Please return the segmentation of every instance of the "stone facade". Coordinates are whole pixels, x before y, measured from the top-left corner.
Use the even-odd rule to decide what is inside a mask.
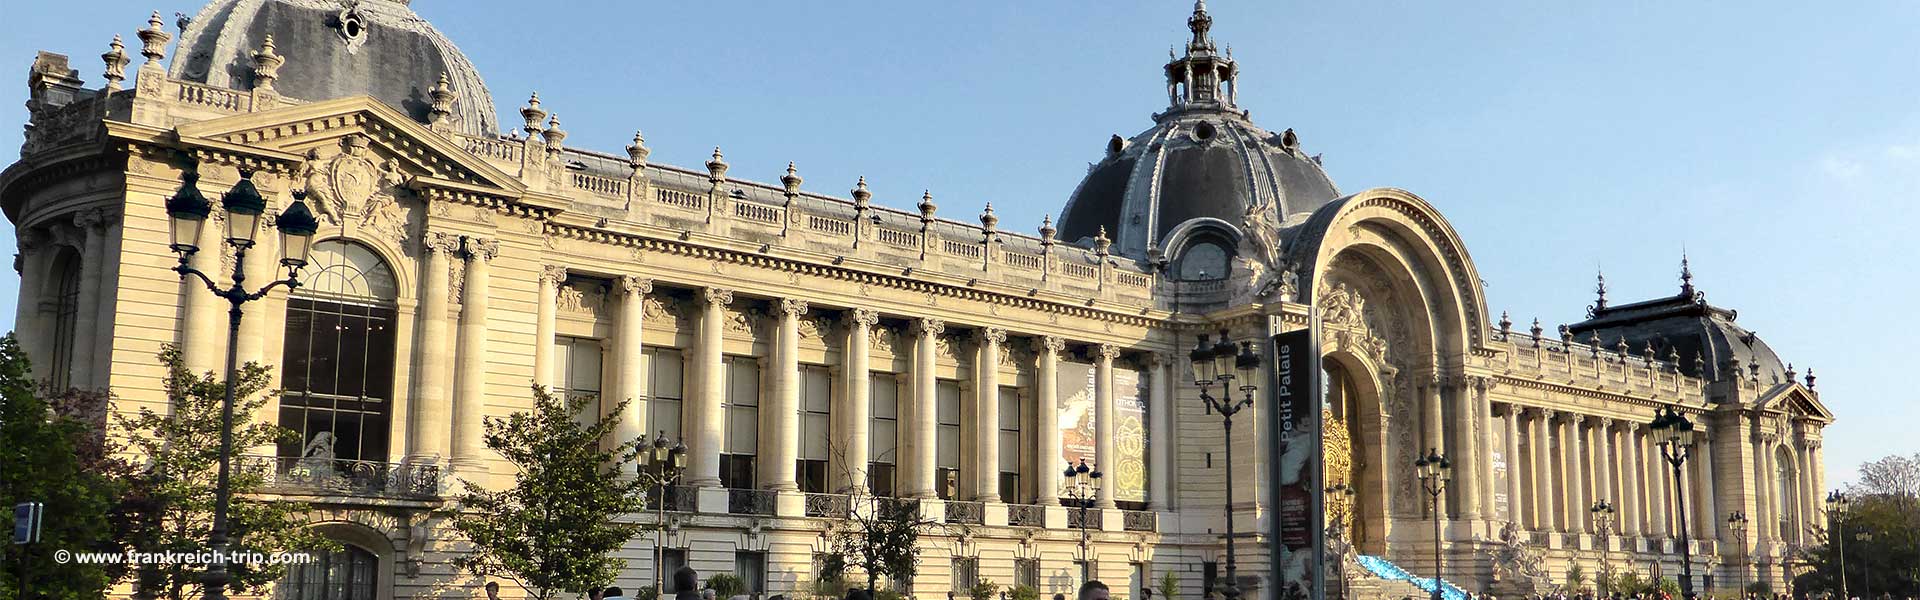
[[[736,178],[718,148],[701,169],[655,164],[640,134],[622,155],[576,149],[536,95],[521,108],[522,131],[503,136],[456,124],[459,89],[446,80],[417,82],[434,102],[420,119],[367,95],[290,99],[273,90],[276,69],[304,60],[301,47],[261,47],[254,86],[230,90],[170,77],[164,65],[169,34],[157,15],[138,33],[146,60],[122,89],[125,51],[114,41],[104,89],[85,88],[64,56],[42,53],[31,70],[29,130],[20,160],[0,174],[0,204],[20,234],[18,332],[42,379],[114,391],[120,411],[165,407],[155,353],[176,342],[194,370],[214,370],[226,354],[220,301],[174,274],[164,202],[194,174],[210,199],[249,176],[276,211],[301,190],[315,208],[343,281],[246,305],[239,359],[280,364],[313,306],[351,307],[393,372],[357,396],[383,418],[347,461],[333,445],[254,449],[279,475],[277,491],[315,502],[314,526],[366,553],[378,572],[373,598],[479,597],[479,584],[451,568],[458,542],[431,516],[453,476],[497,486],[512,476],[479,442],[482,419],[526,408],[531,384],[593,392],[606,404],[632,402],[617,431],[628,438],[672,427],[691,449],[686,495],[666,517],[665,545],[704,575],[764,560],[765,593],[805,594],[838,509],[872,475],[875,382],[892,383],[897,432],[892,492],[956,527],[926,540],[915,597],[943,597],[958,565],[1003,585],[1030,576],[1043,593],[1072,593],[1082,533],[1089,535],[1098,578],[1116,583],[1174,573],[1193,594],[1224,551],[1224,477],[1243,482],[1232,499],[1245,586],[1264,592],[1265,457],[1259,398],[1229,440],[1196,400],[1185,355],[1197,336],[1225,330],[1236,341],[1319,325],[1330,382],[1329,414],[1351,452],[1327,478],[1354,486],[1352,547],[1420,570],[1431,566],[1432,517],[1408,465],[1426,447],[1454,456],[1459,478],[1441,502],[1449,579],[1474,590],[1558,582],[1571,564],[1678,575],[1679,489],[1697,571],[1725,590],[1745,575],[1783,589],[1794,549],[1818,518],[1821,429],[1832,420],[1807,373],[1695,367],[1694,357],[1532,329],[1522,333],[1489,314],[1467,249],[1434,206],[1407,191],[1381,187],[1312,202],[1298,215],[1253,202],[1221,230],[1235,249],[1230,277],[1180,277],[1183,247],[1157,247],[1139,227],[1116,249],[1100,231],[1078,242],[1002,230],[990,207],[975,220],[946,220],[929,193],[909,213],[878,205],[863,179],[843,198],[814,193],[791,167],[775,186]],[[1056,384],[1065,365],[1088,371],[1094,444],[1086,460],[1111,467],[1134,460],[1144,482],[1103,478],[1086,532],[1060,501],[1064,389]],[[1676,482],[1645,425],[1659,406],[1672,406],[1700,425],[1702,442]],[[1233,96],[1185,91],[1224,83],[1169,70],[1172,124],[1232,113]],[[1137,444],[1116,444],[1116,382],[1126,379],[1143,410]],[[654,580],[654,535],[629,543],[620,585],[633,590]],[[290,466],[315,457],[381,485],[330,485]],[[818,430],[802,431],[805,412],[826,412],[825,484],[807,478]],[[1199,9],[1185,65],[1216,63]],[[1602,498],[1621,508],[1615,528],[1596,532],[1586,508]],[[249,273],[272,271],[275,240],[247,255]],[[205,272],[228,272],[233,257],[205,251],[192,260]],[[1745,537],[1724,526],[1732,510],[1756,517]],[[1269,151],[1303,157],[1291,130]],[[754,389],[755,411],[741,409],[740,380]],[[1228,84],[1237,73],[1228,58],[1215,73]],[[584,359],[598,365],[584,381],[573,374]],[[1589,332],[1606,327],[1604,297]],[[1707,307],[1688,286],[1681,305]],[[1250,141],[1264,130],[1229,123]],[[730,467],[753,456],[744,480]],[[944,416],[949,389],[959,417]]]

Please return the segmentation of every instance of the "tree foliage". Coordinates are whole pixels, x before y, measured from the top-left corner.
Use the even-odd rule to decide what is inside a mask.
[[[1920,452],[1909,456],[1894,455],[1865,463],[1858,469],[1858,481],[1851,490],[1859,495],[1865,496],[1872,495],[1902,498],[1909,500],[1920,498]]]
[[[132,416],[114,416],[132,454],[146,460],[123,479],[125,491],[113,518],[120,529],[114,535],[126,551],[197,553],[206,552],[215,503],[225,382],[211,373],[196,375],[185,367],[178,347],[167,345],[158,356],[167,373],[164,385],[170,411],[163,415],[144,407]],[[252,495],[263,490],[271,473],[235,461],[230,470],[229,552],[253,552],[268,555],[299,551],[312,552],[331,550],[333,543],[304,526],[308,504],[284,499],[266,500]],[[236,371],[232,447],[236,456],[250,449],[296,438],[294,432],[253,417],[275,391],[269,391],[270,368],[249,362]],[[134,574],[143,593],[172,600],[199,595],[203,564],[176,563],[144,566]],[[238,594],[254,592],[285,575],[284,564],[231,563],[229,589]]]
[[[1795,590],[1839,592],[1841,567],[1844,561],[1845,582],[1848,593],[1855,596],[1890,594],[1896,597],[1920,596],[1920,505],[1910,496],[1875,493],[1855,496],[1851,499],[1849,512],[1833,528],[1816,531],[1814,542],[1803,548],[1803,557],[1812,569],[1795,579]]]
[[[21,502],[39,502],[45,505],[40,543],[28,546],[6,545],[4,573],[0,573],[0,597],[18,597],[20,570],[11,567],[24,559],[29,566],[30,592],[36,597],[64,600],[102,597],[110,583],[124,575],[124,567],[54,562],[51,550],[115,552],[111,514],[122,483],[115,477],[126,473],[126,464],[110,457],[104,434],[106,395],[96,392],[65,390],[56,395],[35,388],[27,360],[12,334],[0,339],[0,502],[8,509]]]
[[[942,524],[922,516],[920,502],[912,500],[873,497],[858,493],[852,496],[854,503],[847,519],[828,532],[833,555],[837,555],[839,560],[828,560],[822,568],[821,577],[845,580],[849,570],[857,569],[865,575],[866,589],[874,590],[882,577],[892,584],[911,584],[919,565],[917,542],[922,533],[941,528]],[[866,474],[848,466],[846,481],[866,481]],[[840,464],[848,464],[843,449],[831,444],[829,451],[841,457]]]
[[[638,458],[639,440],[619,440],[608,445],[620,414],[629,408],[624,402],[609,413],[585,423],[597,400],[590,396],[561,398],[535,385],[532,409],[485,421],[484,444],[517,468],[512,487],[492,492],[472,482],[462,481],[464,489],[441,515],[474,545],[472,552],[454,560],[458,567],[477,576],[506,578],[516,583],[532,598],[550,600],[560,592],[582,593],[610,584],[626,563],[612,554],[646,529],[641,523],[619,521],[622,516],[646,509],[640,480],[630,474]]]

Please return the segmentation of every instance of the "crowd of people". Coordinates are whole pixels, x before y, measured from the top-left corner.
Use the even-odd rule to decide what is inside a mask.
[[[1568,594],[1564,593],[1534,594],[1523,596],[1524,600],[1675,600],[1675,596],[1663,592],[1624,594],[1617,593],[1605,595],[1589,593]],[[1739,596],[1731,595],[1697,594],[1690,596],[1688,600],[1842,600],[1838,594],[1824,593],[1799,595],[1747,593]],[[1915,598],[1900,598],[1887,594],[1877,596],[1863,597],[1856,595],[1846,600],[1920,600]],[[1490,594],[1478,594],[1468,593],[1469,600],[1501,600],[1497,596]],[[1420,598],[1406,597],[1402,600],[1423,600]]]

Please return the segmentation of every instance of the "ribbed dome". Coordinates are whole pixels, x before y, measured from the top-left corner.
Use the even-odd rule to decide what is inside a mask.
[[[170,75],[178,79],[234,89],[252,88],[252,54],[270,34],[278,52],[285,60],[274,88],[286,97],[315,101],[365,94],[385,102],[424,122],[431,104],[428,92],[444,73],[457,95],[452,111],[457,131],[483,136],[497,131],[493,102],[478,72],[456,46],[400,0],[213,0],[185,25]]]
[[[1062,211],[1059,237],[1073,244],[1106,232],[1117,254],[1149,259],[1150,248],[1172,256],[1182,253],[1187,241],[1206,232],[1230,247],[1253,209],[1270,210],[1272,224],[1292,223],[1340,196],[1316,158],[1303,153],[1291,129],[1278,136],[1253,124],[1236,104],[1237,65],[1231,56],[1219,54],[1209,35],[1212,19],[1198,2],[1188,24],[1193,33],[1184,56],[1172,58],[1165,68],[1170,109],[1155,116],[1155,126],[1127,140],[1115,135],[1109,142],[1105,158],[1093,165]],[[1216,268],[1210,275],[1225,275],[1224,269]]]
[[[1659,359],[1677,358],[1682,373],[1711,380],[1721,380],[1736,376],[1743,378],[1757,377],[1765,384],[1782,384],[1791,377],[1788,368],[1773,350],[1753,332],[1735,323],[1738,311],[1712,306],[1691,285],[1691,272],[1683,269],[1685,285],[1679,295],[1616,306],[1600,304],[1592,307],[1590,319],[1568,326],[1575,342],[1590,343],[1596,336],[1603,348],[1614,349],[1624,339],[1631,354],[1641,355],[1650,345]]]

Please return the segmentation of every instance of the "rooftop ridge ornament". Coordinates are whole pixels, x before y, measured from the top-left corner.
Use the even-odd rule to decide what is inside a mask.
[[[263,92],[272,92],[275,81],[279,78],[278,69],[285,63],[285,59],[276,53],[273,36],[269,34],[264,37],[260,48],[250,56],[254,63],[254,89]],[[443,74],[442,83],[446,81]]]
[[[923,197],[915,206],[920,212],[922,223],[929,223],[933,221],[937,206],[934,202],[929,190],[923,190]]]
[[[993,235],[997,230],[997,225],[999,218],[994,212],[991,202],[987,202],[984,207],[983,211],[979,217],[983,232],[987,234],[989,241]]]
[[[124,46],[120,35],[115,34],[110,44],[110,50],[100,56],[105,64],[104,77],[107,81],[106,90],[110,92],[121,89],[121,83],[125,78],[125,67],[131,62],[124,50]]]
[[[872,196],[863,175],[859,177],[855,187],[851,191],[851,195],[854,200],[856,209],[863,212],[869,208]]]
[[[1692,299],[1696,296],[1696,289],[1692,282],[1693,276],[1690,269],[1690,263],[1687,255],[1683,250],[1680,279],[1682,283],[1681,288],[1681,295],[1683,298]]]
[[[780,178],[787,201],[787,205],[791,206],[798,195],[804,179],[797,174],[797,170],[794,162],[790,161],[786,169],[785,175]]]
[[[438,126],[451,125],[452,108],[453,102],[457,100],[459,94],[452,89],[450,77],[447,73],[443,71],[435,84],[429,91],[429,96],[431,100],[431,107],[428,114],[428,124]]]
[[[710,183],[717,185],[724,180],[729,167],[725,160],[720,147],[716,146],[712,152],[710,160],[704,163],[708,170]]]
[[[1213,44],[1209,38],[1209,34],[1212,23],[1212,19],[1207,11],[1204,0],[1196,0],[1192,14],[1187,21],[1193,35],[1188,47],[1190,52],[1201,50],[1209,50],[1213,49]]]
[[[542,133],[543,138],[547,145],[549,154],[556,155],[561,151],[563,141],[567,136],[567,132],[561,129],[557,113],[549,116],[546,129]]]
[[[531,93],[526,105],[519,111],[525,122],[522,129],[528,133],[528,139],[532,140],[534,135],[540,131],[540,123],[546,116],[546,112],[542,109],[537,91]]]
[[[1595,289],[1597,295],[1596,302],[1589,307],[1587,313],[1590,318],[1595,316],[1600,312],[1608,309],[1607,295],[1607,288],[1603,272],[1597,271],[1597,283]]]
[[[1043,222],[1039,230],[1041,237],[1042,244],[1046,246],[1050,246],[1054,244],[1056,240],[1057,229],[1054,225],[1049,214],[1043,216]]]
[[[625,148],[630,160],[629,163],[631,167],[637,170],[642,169],[646,166],[651,150],[646,147],[641,131],[636,130],[631,144]]]
[[[148,24],[148,28],[136,32],[143,44],[142,55],[147,59],[141,68],[159,68],[159,61],[165,57],[165,46],[172,39],[172,35],[163,29],[159,11],[152,11]]]

